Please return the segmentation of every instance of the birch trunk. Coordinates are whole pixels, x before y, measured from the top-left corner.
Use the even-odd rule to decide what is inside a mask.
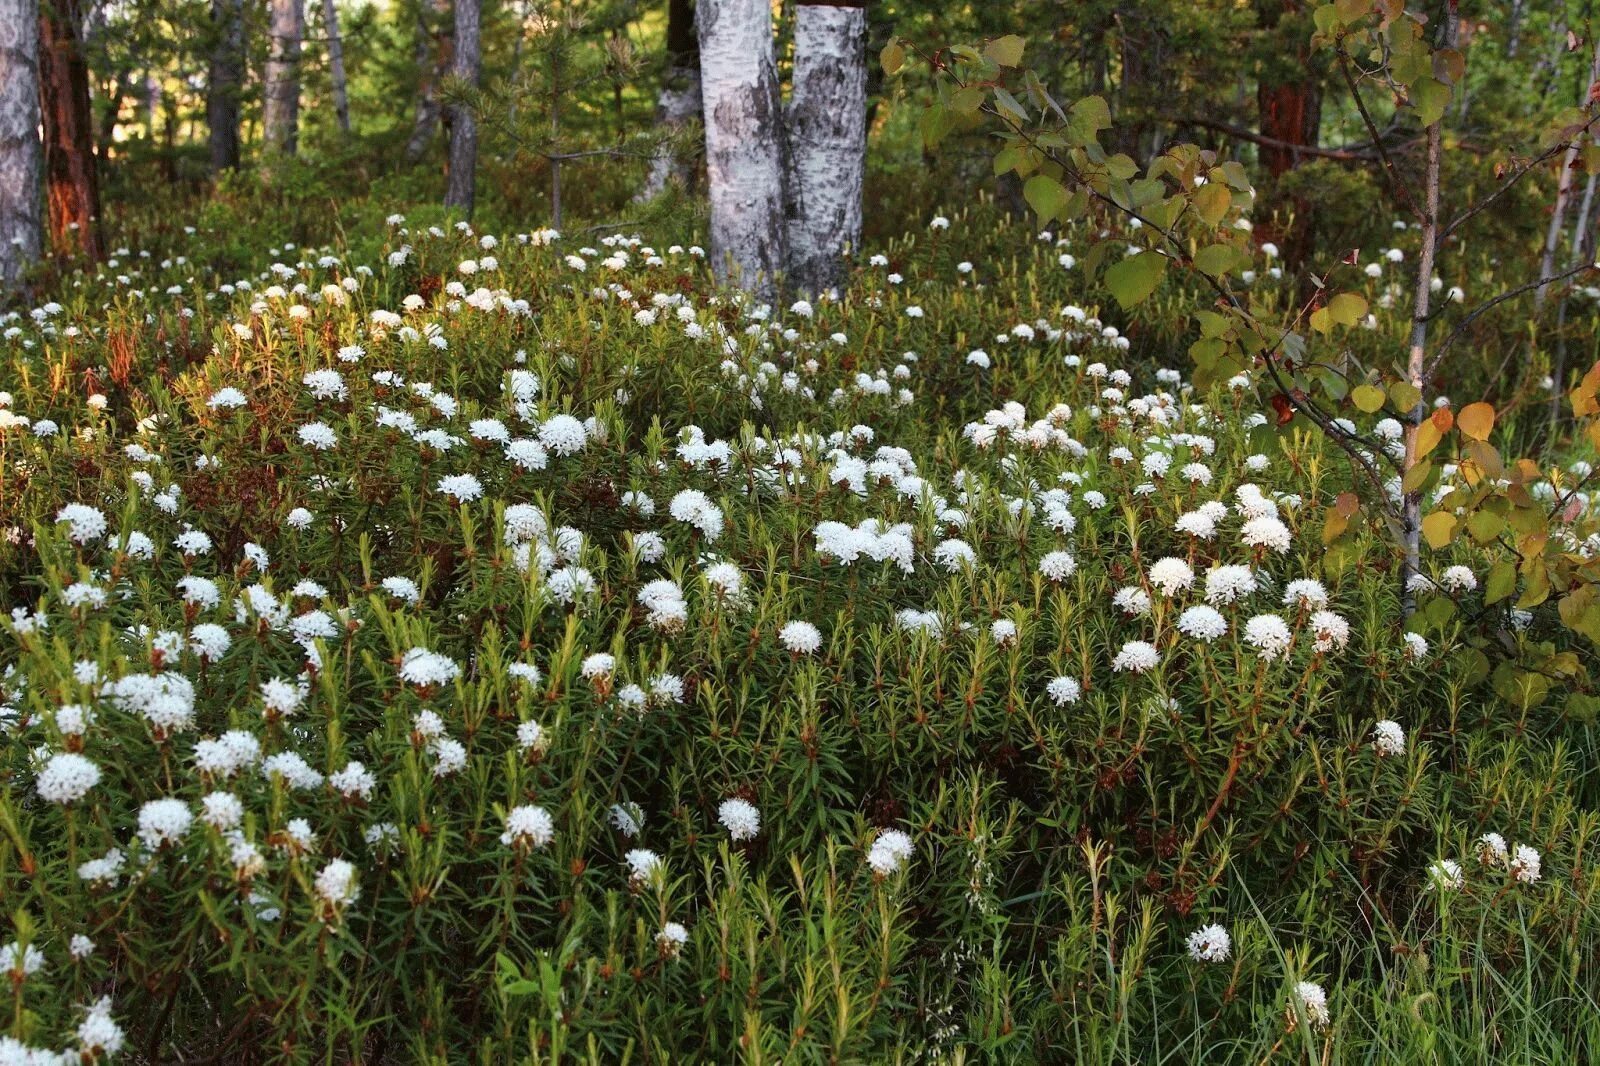
[[[694,156],[681,141],[684,131],[702,112],[701,81],[693,8],[690,0],[670,0],[667,37],[668,66],[654,116],[657,130],[665,139],[653,150],[645,182],[635,199],[645,201],[660,195],[671,181],[688,190],[692,186],[695,166]]]
[[[416,164],[426,152],[440,121],[442,108],[439,92],[440,82],[453,63],[452,35],[445,22],[448,0],[429,0],[419,11],[415,61],[421,73],[417,96],[413,129],[405,150],[407,163]]]
[[[230,169],[237,169],[240,163],[240,116],[244,58],[244,32],[242,0],[212,0],[210,10],[214,38],[209,60],[207,94],[208,143],[211,169],[214,175]]]
[[[37,0],[0,0],[0,286],[14,292],[21,274],[39,258],[41,248],[40,195],[42,156],[39,134],[38,25]]]
[[[451,109],[448,185],[444,203],[446,207],[459,208],[470,219],[474,205],[477,140],[476,114],[469,104],[455,104]],[[480,55],[480,0],[454,0],[454,32],[455,40],[453,76],[464,84],[475,88],[479,81]]]
[[[344,64],[343,51],[335,0],[323,0],[322,7],[324,30],[327,36],[327,47],[329,60],[331,85],[337,120],[342,133],[348,136],[351,131],[346,71]]]
[[[53,248],[58,252],[75,248],[96,261],[102,255],[99,231],[99,191],[88,80],[88,69],[80,36],[83,22],[80,0],[42,0],[38,21],[38,89],[49,230]]]
[[[304,31],[304,0],[269,0],[269,50],[264,77],[263,137],[267,152],[292,156],[297,151],[300,85],[299,67]]]
[[[1542,283],[1554,276],[1557,251],[1566,213],[1571,201],[1576,162],[1590,134],[1586,133],[1571,142],[1563,154],[1558,179],[1556,197],[1546,233],[1538,280]],[[1588,82],[1584,84],[1580,105],[1587,101],[1590,86],[1600,79],[1600,38],[1597,37]],[[1549,290],[1547,285],[1541,284],[1534,293],[1535,309],[1542,308]]]
[[[802,291],[813,294],[836,287],[844,276],[844,254],[860,247],[862,218],[861,203],[866,151],[866,101],[865,8],[859,3],[802,0],[796,5],[793,87],[787,118],[789,144],[788,281]]]
[[[776,294],[777,277],[784,264],[783,171],[780,142],[782,120],[773,50],[770,0],[699,0],[696,13],[701,57],[702,92],[710,207],[710,240],[714,273],[719,281],[732,282],[766,299]]]
[[[1431,302],[1431,286],[1438,241],[1443,119],[1427,126],[1424,180],[1424,204],[1406,376],[1422,397],[1408,415],[1404,438],[1405,446],[1404,469],[1408,472],[1417,462],[1418,429],[1427,415],[1426,390],[1426,344]],[[1401,572],[1402,613],[1407,619],[1415,611],[1416,599],[1411,580],[1420,575],[1421,519],[1421,490],[1404,493],[1402,504],[1402,529],[1404,556]],[[1459,17],[1456,0],[1449,0],[1439,47],[1447,49],[1456,48],[1459,28]]]

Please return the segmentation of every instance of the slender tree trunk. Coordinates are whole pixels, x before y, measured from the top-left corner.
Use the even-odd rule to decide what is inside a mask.
[[[37,0],[0,0],[0,287],[14,292],[21,274],[40,257],[41,246],[40,201],[42,154],[38,128],[40,119],[38,13]]]
[[[208,141],[211,171],[215,175],[240,165],[240,98],[245,58],[242,0],[211,0],[212,49],[209,58],[207,100]]]
[[[264,76],[264,99],[263,118],[265,147],[268,154],[294,155],[297,151],[300,86],[299,69],[304,31],[304,0],[269,0],[269,50]]]
[[[342,133],[349,136],[351,129],[346,72],[344,62],[343,51],[335,0],[322,0],[323,27],[326,34],[331,83],[337,120]]]
[[[1510,0],[1507,24],[1506,57],[1515,58],[1519,50],[1521,22],[1524,4],[1524,0]]]
[[[799,0],[795,10],[795,54],[787,128],[789,140],[788,281],[804,292],[815,293],[836,287],[845,275],[843,253],[859,249],[862,223],[861,203],[866,151],[866,12],[860,3]]]
[[[696,15],[701,57],[702,91],[710,206],[710,239],[714,273],[719,281],[730,281],[767,299],[776,295],[777,276],[784,263],[783,168],[780,143],[782,121],[778,82],[773,53],[771,6],[768,0],[699,0]]]
[[[1556,196],[1546,234],[1538,279],[1543,283],[1554,275],[1557,252],[1567,210],[1570,204],[1577,160],[1589,135],[1585,134],[1572,140],[1563,154],[1558,177]],[[1600,79],[1600,37],[1597,37],[1588,80],[1581,89],[1580,105],[1587,101],[1589,86]],[[1543,307],[1550,288],[1542,284],[1534,293],[1535,309]]]
[[[476,114],[469,104],[452,105],[448,183],[444,206],[458,208],[470,219],[474,208],[477,153],[477,133]],[[454,77],[468,86],[477,87],[479,80],[480,56],[480,0],[454,0],[454,30],[455,42],[453,72]]]
[[[667,35],[668,66],[655,113],[656,129],[665,138],[653,151],[645,181],[636,198],[641,201],[649,200],[663,192],[670,181],[686,189],[691,188],[697,164],[694,156],[681,141],[686,127],[700,117],[702,109],[700,69],[692,0],[670,0]]]
[[[453,36],[446,19],[450,0],[427,0],[419,10],[415,61],[420,73],[413,128],[405,150],[406,161],[413,165],[423,158],[440,123],[442,108],[439,90],[445,74],[453,64]]]
[[[40,111],[50,235],[53,248],[58,252],[76,248],[95,261],[102,257],[99,233],[99,194],[87,66],[80,37],[82,22],[80,0],[42,0],[38,18]]]
[[[1417,453],[1418,430],[1428,413],[1426,398],[1426,344],[1438,231],[1442,152],[1442,118],[1427,127],[1424,178],[1424,205],[1407,365],[1407,378],[1422,396],[1408,415],[1404,439],[1405,445],[1404,468],[1408,473],[1418,460]],[[1403,613],[1408,619],[1415,609],[1416,597],[1411,580],[1420,574],[1421,518],[1421,490],[1404,493],[1402,504],[1402,527],[1404,558],[1401,572]],[[1459,27],[1457,0],[1449,0],[1439,47],[1449,49],[1456,47]]]

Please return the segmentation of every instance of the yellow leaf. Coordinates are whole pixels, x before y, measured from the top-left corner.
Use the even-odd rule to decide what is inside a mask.
[[[1430,419],[1421,423],[1417,430],[1415,441],[1415,451],[1414,458],[1419,459],[1431,452],[1442,440],[1442,434],[1433,420]]]
[[[1495,412],[1493,406],[1484,402],[1477,402],[1463,408],[1456,420],[1461,432],[1475,440],[1486,440],[1493,430],[1495,419]]]
[[[1421,531],[1429,546],[1436,550],[1447,546],[1451,541],[1456,524],[1455,516],[1445,511],[1436,511],[1425,517],[1421,524]]]
[[[1366,413],[1374,413],[1383,407],[1385,400],[1385,393],[1380,389],[1371,385],[1363,384],[1355,388],[1350,396],[1358,409]]]

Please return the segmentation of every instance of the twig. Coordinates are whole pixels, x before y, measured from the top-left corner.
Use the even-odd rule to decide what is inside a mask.
[[[1516,297],[1596,268],[1594,264],[1585,262],[1548,278],[1537,279],[1507,291],[1487,301],[1467,314],[1437,349],[1425,372],[1425,377],[1430,380],[1446,353],[1474,321],[1496,306]]]

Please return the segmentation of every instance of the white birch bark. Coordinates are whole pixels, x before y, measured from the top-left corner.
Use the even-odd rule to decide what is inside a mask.
[[[322,7],[324,30],[327,36],[327,46],[330,69],[330,75],[336,115],[341,131],[347,135],[351,132],[346,72],[343,56],[343,51],[335,0],[323,0]]]
[[[304,31],[304,0],[269,0],[269,51],[264,73],[264,98],[263,131],[267,152],[294,155],[297,148],[300,86],[299,67]]]
[[[39,257],[41,248],[41,205],[42,147],[39,134],[38,19],[37,0],[0,0],[0,285],[12,290],[22,272]]]
[[[715,276],[770,300],[775,295],[778,275],[784,265],[783,170],[781,155],[781,107],[773,50],[770,0],[699,0],[696,11],[701,57],[701,76],[710,208],[711,251]]]
[[[445,206],[459,208],[470,218],[473,211],[477,154],[477,132],[476,115],[472,107],[462,104],[453,104],[450,126],[449,169]],[[475,88],[479,81],[480,55],[480,0],[454,0],[454,25],[455,49],[452,73],[460,82]]]
[[[1576,161],[1590,135],[1586,133],[1571,142],[1563,156],[1558,178],[1557,193],[1547,230],[1540,267],[1539,279],[1542,283],[1554,276],[1557,251],[1566,213],[1571,201]],[[1585,84],[1580,104],[1588,98],[1589,87],[1600,78],[1600,38],[1597,38],[1589,74],[1589,81]],[[1535,292],[1535,308],[1542,308],[1550,288],[1542,284]]]
[[[793,88],[787,115],[789,196],[787,235],[789,257],[787,275],[790,284],[809,294],[836,287],[844,275],[844,254],[859,247],[862,221],[861,202],[866,150],[866,101],[865,10],[859,6],[825,4],[803,0],[795,8]]]

